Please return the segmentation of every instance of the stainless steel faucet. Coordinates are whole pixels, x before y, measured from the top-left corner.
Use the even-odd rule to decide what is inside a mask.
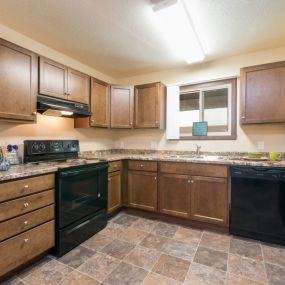
[[[200,147],[197,143],[196,146],[196,156],[199,157],[200,155],[201,145]]]

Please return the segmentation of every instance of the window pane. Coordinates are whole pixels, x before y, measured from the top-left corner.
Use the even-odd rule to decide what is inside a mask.
[[[204,106],[203,115],[204,121],[208,121],[208,132],[228,132],[228,88],[222,88],[224,89],[209,90],[203,92],[204,98]]]
[[[184,111],[188,111],[199,110],[199,92],[194,92],[192,93],[180,94],[180,112]]]
[[[180,105],[179,120],[179,124],[180,129],[180,133],[181,133],[183,128],[187,127],[186,128],[187,132],[189,132],[189,126],[191,129],[190,128],[190,133],[191,135],[191,131],[193,122],[199,121],[200,115],[200,107],[199,99],[200,93],[198,92],[188,92],[190,93],[186,93],[180,94],[180,98],[179,100]]]

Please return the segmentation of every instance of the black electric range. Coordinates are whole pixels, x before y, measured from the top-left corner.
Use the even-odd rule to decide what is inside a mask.
[[[77,140],[26,140],[24,143],[24,163],[48,164],[57,166],[58,170],[55,175],[55,223],[56,243],[52,253],[57,256],[61,256],[92,236],[105,227],[107,223],[108,177],[108,161],[78,159],[79,143]]]

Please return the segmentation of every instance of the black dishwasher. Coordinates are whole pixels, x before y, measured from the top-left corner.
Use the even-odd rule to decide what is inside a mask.
[[[268,167],[236,166],[232,166],[230,171],[231,175],[231,196],[230,219],[230,233],[264,241],[285,244],[285,169],[280,168]]]

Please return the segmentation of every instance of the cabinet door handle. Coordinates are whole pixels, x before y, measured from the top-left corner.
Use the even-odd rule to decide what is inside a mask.
[[[29,203],[24,203],[24,207],[27,208],[29,205]]]
[[[99,199],[101,196],[101,194],[99,192],[97,196]]]
[[[194,183],[194,180],[191,180],[191,183]]]
[[[140,166],[142,169],[143,165],[143,164],[141,164]]]
[[[24,221],[24,225],[28,225],[28,221]]]
[[[245,116],[241,116],[242,119],[245,119]]]
[[[111,180],[109,177],[108,179],[109,183]]]
[[[189,183],[190,183],[190,180],[186,181]]]
[[[91,122],[94,122],[96,120],[92,119],[91,118]]]
[[[36,115],[38,113],[35,111],[31,113],[34,115]]]
[[[23,190],[27,190],[29,187],[29,185],[24,185],[23,188]]]
[[[154,177],[155,182],[157,179],[157,177]]]
[[[133,124],[131,121],[130,123],[131,127]]]
[[[28,237],[27,239],[26,237],[24,240],[24,243],[28,243],[29,241]]]

